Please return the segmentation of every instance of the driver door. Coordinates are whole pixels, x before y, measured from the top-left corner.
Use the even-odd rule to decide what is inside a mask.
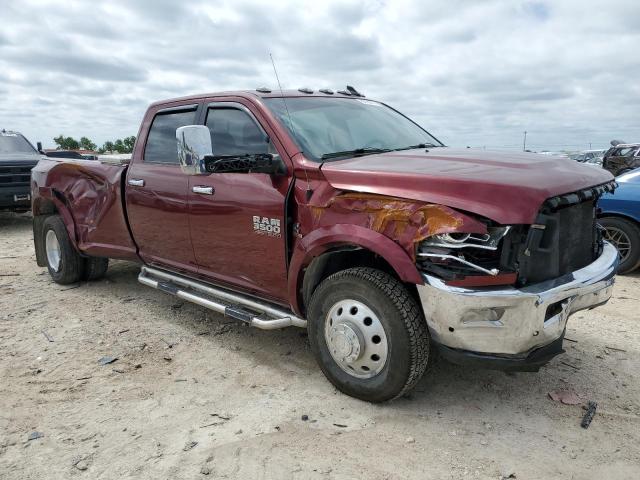
[[[285,211],[285,200],[291,178],[287,176],[275,176],[263,173],[213,173],[207,176],[189,176],[190,231],[198,272],[216,283],[232,285],[278,302],[287,302],[287,277]],[[206,112],[205,124],[210,130],[214,155],[237,155],[263,153],[279,154],[264,129],[247,106],[234,102],[217,102],[209,105]]]

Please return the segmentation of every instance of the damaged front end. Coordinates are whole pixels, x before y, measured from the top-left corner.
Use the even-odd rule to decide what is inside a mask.
[[[534,223],[530,225],[498,225],[486,219],[486,233],[482,235],[467,233],[435,235],[419,243],[417,254],[418,266],[425,273],[443,280],[447,285],[463,287],[501,285],[515,285],[520,287],[562,276],[586,266],[599,257],[603,248],[602,232],[596,221],[596,203],[601,194],[614,190],[615,182],[548,199],[542,206]]]
[[[455,362],[501,369],[534,370],[562,351],[562,340],[569,316],[578,311],[606,303],[611,296],[618,256],[616,249],[603,240],[596,218],[596,201],[602,194],[615,188],[615,182],[548,199],[542,206],[533,225],[487,225],[486,235],[461,234],[432,236],[421,242],[418,248],[417,261],[423,275],[424,285],[418,285],[418,290],[432,338],[445,357]]]

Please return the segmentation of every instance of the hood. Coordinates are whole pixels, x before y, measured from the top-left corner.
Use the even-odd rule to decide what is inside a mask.
[[[34,152],[33,154],[23,153],[0,153],[0,165],[5,164],[17,164],[21,163],[28,164],[35,164],[42,158],[41,154]]]
[[[328,182],[337,189],[379,194],[444,205],[478,214],[502,224],[528,224],[533,223],[543,202],[553,196],[569,193],[611,181],[613,176],[604,170],[563,158],[527,153],[515,153],[443,147],[431,149],[427,152],[421,149],[364,156],[340,161],[325,162],[321,169]]]

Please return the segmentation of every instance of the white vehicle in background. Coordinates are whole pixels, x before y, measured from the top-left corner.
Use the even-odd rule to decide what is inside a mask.
[[[602,166],[602,160],[607,150],[585,150],[570,155],[570,158],[579,162],[598,165]]]
[[[563,158],[568,158],[569,156],[566,152],[546,151],[541,151],[536,153],[548,156],[560,157]]]

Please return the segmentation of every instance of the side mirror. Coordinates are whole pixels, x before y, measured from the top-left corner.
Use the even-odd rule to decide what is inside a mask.
[[[42,142],[38,141],[37,144],[37,149],[39,153],[43,153],[42,144]]]
[[[286,165],[279,155],[265,153],[263,154],[251,154],[224,156],[217,156],[208,157],[204,160],[206,171],[210,173],[264,173],[278,176],[287,174]]]
[[[177,150],[179,162],[183,173],[190,175],[205,175],[209,173],[205,164],[205,157],[212,157],[212,146],[210,132],[208,127],[203,125],[188,125],[176,129]]]

